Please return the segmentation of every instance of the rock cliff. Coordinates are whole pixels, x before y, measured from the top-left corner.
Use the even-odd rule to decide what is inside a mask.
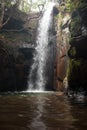
[[[7,14],[12,13],[13,14],[8,22],[0,31],[0,92],[11,91],[17,91],[26,90],[27,86],[27,80],[30,67],[32,60],[34,48],[35,43],[36,31],[38,23],[39,17],[40,16],[39,13],[31,13],[27,14],[22,12],[17,9],[15,9],[13,13],[9,10]]]
[[[68,55],[70,59],[69,61],[68,76],[68,80],[69,90],[72,90],[76,92],[83,91],[87,92],[87,86],[86,88],[87,84],[87,1],[85,0],[75,0],[71,2],[72,10],[71,18],[71,22],[69,26],[70,31],[71,35],[70,42],[70,49],[68,51]]]

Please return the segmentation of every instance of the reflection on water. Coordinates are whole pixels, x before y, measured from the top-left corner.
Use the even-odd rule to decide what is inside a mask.
[[[70,101],[63,95],[59,95],[56,93],[35,93],[33,94],[20,94],[6,95],[0,96],[0,130],[86,130],[87,128],[87,108],[86,104],[82,105],[72,101]]]
[[[37,106],[34,108],[36,108],[34,112],[35,116],[33,120],[32,121],[31,125],[30,123],[30,128],[32,128],[32,130],[34,129],[35,130],[46,130],[46,126],[44,122],[42,121],[44,120],[41,120],[42,115],[44,111],[44,108],[45,100],[43,100],[43,97],[39,95],[36,97],[36,101],[34,102],[34,106]]]

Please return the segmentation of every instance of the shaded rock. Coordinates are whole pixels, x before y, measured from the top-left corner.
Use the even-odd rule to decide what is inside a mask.
[[[60,12],[59,11],[57,7],[55,5],[53,8],[53,14],[56,15]]]
[[[12,61],[12,57],[14,59],[8,52],[6,49],[0,46],[0,92],[9,91],[16,91],[16,76],[13,62]]]
[[[81,38],[77,38],[73,39],[71,43],[70,42],[71,46],[69,50],[68,53],[68,54],[70,58],[82,58],[87,59],[87,37],[79,37]]]
[[[33,56],[34,48],[36,33],[38,19],[35,19],[34,23],[33,21],[32,23],[32,27],[31,24],[30,23],[26,23],[26,21],[27,18],[34,17],[34,15],[38,16],[35,13],[28,16],[28,15],[20,11],[16,10],[13,14],[13,15],[8,22],[0,31],[0,92],[15,91],[22,91],[27,89],[27,82],[30,69],[30,67],[33,61]],[[26,24],[26,28],[25,25],[25,23]],[[9,14],[9,9],[8,12]],[[20,30],[23,29],[22,31]],[[31,28],[29,27],[31,26]]]
[[[87,91],[87,86],[86,88],[87,82],[87,77],[86,79],[87,75],[86,77],[87,73],[87,61],[82,59],[71,59],[69,65],[69,73],[68,78],[69,90],[72,90],[77,92],[80,91]]]
[[[81,1],[74,1],[73,0],[72,5],[76,3],[75,7],[74,5],[74,10],[72,14],[71,21],[69,28],[71,33],[70,48],[68,52],[69,58],[70,58],[68,72],[68,80],[69,90],[73,91],[73,92],[75,91],[76,93],[80,91],[84,91],[87,92],[87,86],[86,88],[87,82],[87,78],[86,80],[87,74],[87,66],[86,68],[87,64],[87,1],[83,1],[79,0]]]

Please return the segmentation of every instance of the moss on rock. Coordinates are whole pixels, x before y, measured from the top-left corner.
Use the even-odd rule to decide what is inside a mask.
[[[87,61],[83,59],[70,59],[68,73],[68,79],[69,89],[75,91],[80,91],[80,89],[84,91],[87,91],[87,86],[86,88],[87,82],[87,77],[86,79],[87,75]]]

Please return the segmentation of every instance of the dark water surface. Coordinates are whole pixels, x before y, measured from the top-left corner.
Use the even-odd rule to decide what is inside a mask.
[[[56,93],[44,93],[40,94],[36,93],[37,94],[16,94],[4,95],[0,96],[0,130],[87,130],[87,108],[86,104],[80,104],[69,101],[67,97],[63,95],[59,95]]]

